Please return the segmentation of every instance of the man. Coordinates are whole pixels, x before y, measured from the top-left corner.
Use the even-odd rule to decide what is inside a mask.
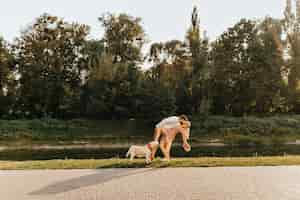
[[[190,151],[190,146],[187,141],[189,139],[189,135],[190,129],[191,124],[186,115],[181,115],[179,116],[173,116],[166,118],[162,120],[157,124],[156,123],[154,134],[154,141],[160,142],[162,150],[165,155],[166,153],[168,158],[169,157],[169,153],[168,152],[170,149],[173,141],[177,133],[178,132],[171,131],[179,127],[184,128],[186,133],[184,135],[182,132],[183,145],[183,149],[184,147],[185,151]],[[151,159],[154,159],[157,148],[153,149]],[[166,146],[169,148],[164,148],[164,146]]]
[[[159,139],[162,133],[163,128],[170,129],[168,128],[173,128],[184,124],[189,121],[187,116],[185,115],[182,115],[178,116],[173,116],[166,118],[165,118],[162,120],[157,124],[156,123],[154,134],[154,141],[159,141]]]

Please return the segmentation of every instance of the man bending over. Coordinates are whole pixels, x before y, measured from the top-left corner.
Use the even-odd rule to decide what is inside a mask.
[[[154,137],[154,141],[156,141],[160,143],[160,147],[166,159],[169,160],[170,158],[170,151],[172,143],[178,133],[181,133],[183,142],[183,147],[185,151],[190,151],[190,146],[187,141],[189,138],[190,128],[191,124],[186,115],[181,115],[179,116],[173,116],[166,118],[162,120],[155,126]],[[157,148],[153,149],[151,158],[154,159]]]

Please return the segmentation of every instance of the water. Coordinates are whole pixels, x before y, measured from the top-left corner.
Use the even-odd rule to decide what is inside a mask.
[[[76,149],[45,149],[33,150],[29,149],[7,150],[0,152],[0,160],[12,160],[16,161],[31,160],[40,160],[63,159],[93,159],[116,158],[123,158],[129,148],[93,148],[89,149],[85,148],[78,148]],[[300,155],[300,145],[280,145],[278,146],[268,145],[266,146],[202,146],[192,147],[192,151],[188,153],[184,152],[181,147],[173,147],[171,153],[172,157],[201,157],[205,156],[226,157],[242,157],[256,156],[256,152],[258,156],[272,156],[293,155]],[[157,156],[162,156],[160,151]]]

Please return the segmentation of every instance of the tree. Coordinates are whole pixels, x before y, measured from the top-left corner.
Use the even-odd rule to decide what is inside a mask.
[[[254,78],[252,73],[253,69],[252,62],[251,64],[252,59],[249,55],[249,44],[256,39],[257,30],[255,28],[255,22],[243,19],[241,21],[227,31],[223,33],[213,46],[212,54],[213,66],[213,72],[212,76],[213,86],[213,93],[214,113],[234,113],[240,115],[246,112],[250,105],[253,97],[253,93],[249,91],[250,84],[250,80]]]
[[[284,84],[282,75],[284,71],[283,67],[283,61],[280,37],[282,32],[280,21],[268,17],[259,24],[251,21],[243,20],[221,36],[214,46],[213,53],[214,68],[213,75],[214,87],[213,89],[216,112],[225,112],[240,115],[253,112],[264,114],[277,111],[281,109],[282,97],[282,91],[284,88]]]
[[[152,122],[156,122],[160,120],[165,117],[175,114],[177,109],[176,105],[175,92],[172,88],[162,85],[158,82],[156,80],[152,73],[154,71],[147,71],[145,74],[140,86],[137,90],[136,96],[135,97],[136,101],[135,106],[136,104],[136,117],[149,120]]]
[[[82,83],[82,74],[87,67],[86,62],[87,56],[84,52],[86,41],[86,37],[89,32],[89,27],[85,25],[74,23],[69,23],[60,18],[48,14],[44,14],[36,19],[34,23],[25,30],[17,41],[14,47],[16,57],[18,65],[18,72],[21,76],[20,81],[20,89],[19,104],[24,112],[30,112],[31,115],[38,116],[48,115],[56,117],[70,116],[76,114],[79,106],[79,90]]]
[[[174,40],[168,41],[164,43],[155,43],[151,45],[149,59],[153,65],[153,72],[161,83],[166,86],[175,91],[176,99],[177,112],[182,113],[193,113],[208,112],[208,106],[203,106],[209,103],[208,93],[209,89],[208,85],[209,81],[208,54],[208,38],[201,38],[200,21],[198,15],[198,11],[196,7],[194,7],[191,18],[191,27],[188,29],[185,42]]]
[[[99,18],[99,20],[104,28],[104,40],[106,48],[108,53],[112,55],[114,63],[138,62],[142,61],[142,54],[141,50],[146,41],[145,37],[145,33],[143,28],[141,25],[141,19],[130,16],[125,14],[115,15],[109,13]]]
[[[4,96],[6,92],[8,85],[9,80],[12,78],[13,57],[8,48],[8,46],[6,42],[4,41],[2,37],[0,37],[0,96]]]
[[[283,25],[285,32],[286,36],[285,46],[285,50],[287,50],[286,57],[286,66],[289,71],[287,75],[288,79],[289,88],[290,94],[290,102],[292,105],[294,111],[298,113],[300,112],[300,0],[295,0],[296,6],[296,13],[292,12],[292,0],[287,0],[286,8],[284,13],[285,17],[283,21]]]
[[[214,107],[216,113],[229,113],[239,115],[250,113],[254,110],[259,113],[268,113],[276,110],[275,99],[280,94],[280,90],[282,86],[282,52],[278,49],[277,40],[274,36],[274,30],[280,36],[280,26],[273,20],[268,18],[260,25],[260,30],[255,22],[243,19],[233,27],[223,34],[214,44],[212,53],[214,69],[213,70],[213,89]]]
[[[160,83],[168,87],[176,88],[181,80],[191,72],[190,70],[189,59],[187,53],[188,53],[186,47],[184,43],[178,40],[173,40],[163,43],[153,43],[150,48],[149,61],[153,63],[152,72]]]
[[[192,69],[189,77],[190,81],[188,87],[191,92],[192,106],[193,107],[192,111],[195,113],[203,112],[201,113],[208,113],[209,109],[209,103],[210,99],[209,94],[209,71],[208,48],[208,40],[204,35],[203,39],[201,36],[200,21],[197,7],[194,7],[191,17],[191,26],[187,32],[186,36],[187,46],[189,50],[189,53],[191,57],[191,65]]]
[[[280,20],[274,19],[267,16],[258,26],[258,35],[257,40],[253,44],[253,50],[250,52],[253,57],[253,66],[255,66],[255,72],[254,77],[256,78],[252,80],[251,86],[255,93],[255,112],[258,113],[264,114],[272,112],[279,112],[286,111],[287,107],[286,98],[286,94],[287,86],[284,82],[284,76],[285,72],[283,56],[282,43],[281,38],[282,32],[282,28]]]
[[[100,63],[101,63],[101,59],[105,56],[105,51],[104,42],[101,40],[88,40],[90,41],[86,41],[86,48],[85,50],[87,55],[88,69],[89,70],[94,69],[98,67],[99,67]]]
[[[178,40],[172,40],[164,43],[155,43],[151,45],[150,52],[150,60],[154,65],[151,70],[151,73],[153,77],[155,82],[168,89],[167,90],[173,92],[168,92],[169,96],[171,93],[175,97],[169,97],[175,99],[176,112],[181,113],[191,113],[193,107],[191,97],[191,91],[190,87],[192,70],[191,65],[191,58],[186,44]]]
[[[137,92],[142,74],[141,70],[135,64],[113,63],[113,57],[104,53],[99,61],[99,65],[90,69],[90,73],[88,80],[84,86],[82,91],[81,100],[83,107],[84,112],[88,117],[99,118],[126,118],[135,117],[136,105],[136,100],[135,96]]]
[[[0,115],[8,114],[9,110],[11,107],[14,100],[15,92],[15,77],[13,71],[14,63],[14,59],[12,54],[9,49],[7,44],[1,36],[0,39]]]

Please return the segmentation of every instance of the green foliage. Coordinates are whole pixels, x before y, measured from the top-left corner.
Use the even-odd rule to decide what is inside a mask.
[[[300,18],[300,7],[293,14],[290,0],[288,2],[284,19],[274,19],[269,17],[256,21],[243,19],[223,33],[216,41],[210,42],[200,24],[199,12],[196,6],[192,11],[190,25],[183,40],[174,39],[163,42],[153,42],[146,55],[142,50],[147,40],[141,19],[125,14],[104,14],[98,19],[104,30],[103,38],[88,39],[89,27],[83,24],[67,22],[60,18],[49,14],[44,14],[36,19],[11,45],[0,39],[0,116],[7,118],[39,118],[43,117],[70,118],[83,117],[97,119],[143,119],[151,121],[157,121],[166,116],[179,114],[198,115],[221,114],[233,116],[245,116],[252,114],[263,116],[278,113],[299,112],[300,98],[299,86]],[[240,128],[244,131],[252,131],[245,128]]]
[[[74,160],[70,159],[64,160],[30,161],[0,161],[0,170],[34,170],[41,169],[39,170],[48,169],[91,169],[114,168],[152,168],[163,168],[170,167],[168,168],[199,167],[234,167],[238,166],[242,167],[265,166],[295,166],[300,165],[300,156],[273,156],[271,157],[248,157],[226,158],[207,157],[195,158],[177,158],[173,159],[169,162],[163,162],[160,160],[154,160],[151,164],[146,164],[144,159],[135,159],[134,161],[130,161],[127,159],[102,159],[98,160],[96,159]]]
[[[266,114],[275,111],[279,107],[277,99],[282,97],[280,92],[284,87],[282,76],[283,69],[282,68],[283,62],[281,53],[278,49],[275,33],[277,37],[282,33],[280,27],[275,20],[268,18],[260,24],[259,28],[254,21],[242,20],[232,28],[223,34],[215,43],[212,51],[212,55],[214,63],[214,67],[212,76],[213,82],[213,87],[212,89],[215,113],[228,113],[238,115],[242,115],[253,112]]]
[[[162,86],[154,82],[150,85],[149,84],[144,82],[144,83],[138,91],[136,98],[136,117],[138,118],[142,118],[151,120],[152,122],[156,122],[160,120],[165,117],[170,116],[175,114],[176,108],[174,94],[172,90],[167,87]]]
[[[57,117],[63,117],[66,112],[71,110],[73,117],[76,112],[76,104],[78,104],[79,90],[78,90],[81,83],[81,75],[86,66],[86,56],[83,51],[85,43],[85,38],[89,31],[89,26],[72,23],[68,23],[57,17],[45,14],[38,18],[26,31],[24,31],[14,47],[16,57],[18,65],[18,72],[20,75],[20,86],[19,90],[20,94],[18,101],[19,109],[31,116],[38,116],[49,115]]]
[[[99,18],[99,20],[104,28],[105,29],[104,40],[109,54],[113,55],[113,61],[116,62],[124,62],[122,63],[141,61],[142,59],[141,53],[141,49],[145,42],[145,34],[143,28],[140,24],[141,24],[141,19],[130,16],[126,14],[115,15],[109,13]]]
[[[293,138],[299,134],[300,134],[300,127],[298,124],[300,119],[298,115],[293,116],[277,116],[260,118],[256,117],[229,117],[221,116],[199,117],[193,117],[192,122],[192,137],[196,138],[201,136],[216,137],[223,138],[228,141],[232,141],[234,144],[237,141],[241,141],[241,143],[252,143],[257,144],[261,143],[258,140],[266,139],[268,143],[272,143],[273,138],[275,140],[279,137],[283,142],[286,136],[287,137]]]
[[[48,143],[71,142],[76,141],[105,143],[106,142],[118,142],[138,141],[144,143],[153,137],[153,127],[161,118],[172,114],[175,108],[170,105],[168,101],[164,101],[164,110],[160,111],[150,110],[151,106],[145,102],[139,109],[141,117],[149,119],[149,115],[155,116],[152,121],[138,120],[133,119],[127,120],[90,120],[84,119],[62,120],[47,118],[31,120],[0,120],[0,142],[8,143],[9,141],[14,142],[44,142]],[[191,116],[192,125],[191,132],[191,142],[197,144],[197,142],[205,141],[213,139],[218,139],[222,142],[237,145],[251,145],[272,144],[276,145],[281,144],[287,141],[292,142],[300,137],[300,115],[292,115],[290,116],[278,116],[261,118],[255,117],[245,117],[211,116],[207,117],[199,116]],[[160,106],[158,102],[155,106]]]
[[[198,14],[198,10],[195,6],[192,13],[191,22],[191,26],[187,32],[186,38],[187,42],[188,50],[191,56],[190,58],[191,62],[191,73],[189,77],[189,84],[187,88],[190,90],[190,98],[192,102],[190,106],[191,106],[191,112],[197,113],[208,114],[210,110],[209,105],[210,101],[209,88],[210,90],[209,81],[210,76],[209,53],[209,42],[205,35],[201,38],[200,20]]]
[[[42,118],[44,119],[24,120],[0,120],[0,142],[4,142],[7,146],[8,141],[22,143],[22,141],[26,144],[42,142],[50,143],[71,142],[77,141],[92,142],[102,142],[127,141],[133,138],[137,141],[143,139],[152,137],[152,132],[149,132],[150,128],[147,123],[143,121],[127,120],[88,120],[82,119],[64,120],[60,120],[49,118]]]
[[[13,106],[13,104],[15,96],[15,83],[13,75],[14,67],[14,59],[13,55],[10,50],[7,43],[6,43],[2,37],[0,37],[0,116],[4,116],[9,113],[9,111]]]
[[[299,0],[296,0],[296,12],[291,11],[293,10],[291,0],[287,0],[286,8],[284,14],[284,18],[282,21],[282,26],[286,35],[286,38],[282,46],[283,49],[287,51],[286,55],[287,59],[285,64],[288,71],[287,75],[288,89],[289,87],[288,94],[288,100],[292,111],[299,113],[300,111],[300,92],[299,88],[300,84],[300,50],[299,52],[300,46],[300,13]]]

